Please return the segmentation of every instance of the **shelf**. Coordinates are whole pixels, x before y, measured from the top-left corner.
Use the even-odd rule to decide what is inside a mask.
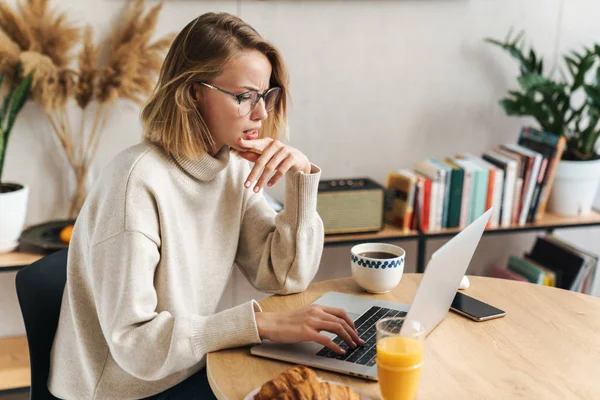
[[[19,251],[14,251],[12,252],[4,253],[0,253],[0,272],[4,272],[17,270],[22,268],[42,258],[45,254],[31,252]]]
[[[386,224],[383,230],[378,232],[365,233],[333,234],[325,236],[325,246],[347,245],[364,242],[417,239],[421,236],[426,238],[451,237],[461,230],[456,228],[438,230],[420,233],[414,230],[405,230],[394,225]],[[514,225],[490,229],[486,229],[485,234],[497,234],[573,227],[600,226],[600,212],[592,210],[589,214],[582,216],[568,217],[547,213],[540,221],[522,226]],[[0,254],[0,272],[6,271],[17,270],[36,261],[46,255],[41,253],[17,251],[13,252]]]
[[[582,216],[562,216],[550,213],[546,213],[542,219],[535,223],[528,223],[524,225],[511,225],[507,227],[489,228],[483,234],[493,234],[510,233],[551,229],[560,228],[594,226],[600,226],[600,212],[593,210],[589,214]],[[423,235],[430,238],[452,236],[459,232],[460,228],[447,228],[449,229],[436,230],[424,232]]]
[[[345,234],[325,235],[325,246],[338,245],[342,245],[360,242],[371,242],[381,240],[400,240],[415,239],[419,237],[419,232],[412,230],[405,230],[394,225],[386,224],[382,231],[369,233],[353,233]]]
[[[29,387],[30,385],[30,378],[29,355],[26,336],[15,336],[11,337],[0,338],[0,391]]]
[[[363,242],[371,242],[381,240],[399,240],[418,239],[420,236],[424,238],[436,238],[449,237],[456,234],[461,230],[458,228],[452,228],[423,232],[411,230],[404,230],[393,225],[386,224],[385,228],[381,231],[372,233],[348,234],[325,235],[325,246],[344,245]],[[529,223],[523,226],[513,225],[506,227],[502,227],[486,229],[485,234],[495,234],[521,232],[561,228],[593,226],[600,226],[600,212],[594,210],[584,216],[562,216],[550,213],[546,213],[544,217],[539,221],[535,223]]]

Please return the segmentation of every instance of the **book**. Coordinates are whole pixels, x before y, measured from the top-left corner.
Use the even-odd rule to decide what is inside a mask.
[[[463,190],[464,174],[464,170],[450,160],[448,158],[442,162],[451,168],[451,185],[449,194],[448,217],[447,228],[456,228],[460,226],[460,218]]]
[[[526,282],[530,282],[527,278],[520,274],[516,272],[507,269],[507,268],[500,266],[495,266],[490,273],[490,277],[519,281]]]
[[[522,198],[522,205],[519,217],[519,225],[524,225],[527,221],[530,212],[533,194],[538,183],[538,177],[540,170],[543,157],[541,154],[518,144],[507,144],[503,147],[508,150],[526,157],[527,161],[527,166],[526,177],[524,181],[524,186]]]
[[[527,257],[550,269],[556,273],[556,286],[568,290],[575,290],[579,284],[578,277],[582,268],[585,268],[586,260],[582,255],[554,241],[547,237],[539,236]]]
[[[569,249],[578,254],[585,259],[585,265],[575,279],[575,286],[574,290],[582,293],[591,294],[593,288],[597,266],[599,259],[599,255],[593,252],[584,249],[571,243],[559,238],[554,235],[547,235],[546,238],[555,243]]]
[[[504,170],[487,161],[480,157],[475,156],[466,152],[463,156],[474,162],[482,168],[486,169],[489,173],[488,184],[488,189],[486,206],[486,210],[493,206],[492,214],[487,226],[494,229],[500,225],[500,218],[504,176]]]
[[[418,195],[417,202],[418,208],[417,206],[418,214],[417,218],[418,224],[418,229],[419,229],[425,232],[430,230],[430,201],[431,183],[431,179],[428,178],[419,174],[415,174],[417,175]]]
[[[488,151],[481,157],[485,160],[501,169],[504,173],[504,179],[502,191],[502,198],[500,210],[500,226],[507,227],[511,225],[513,202],[514,194],[516,183],[516,161],[506,157],[494,151]]]
[[[532,259],[525,255],[522,258],[524,262],[528,263],[533,267],[537,268],[543,272],[545,277],[543,284],[547,286],[556,287],[556,272],[538,263]]]
[[[513,197],[511,216],[511,224],[519,225],[519,218],[521,210],[521,201],[526,169],[526,157],[517,154],[506,150],[498,146],[494,151],[516,162],[516,176]]]
[[[485,208],[488,190],[488,171],[480,167],[475,163],[470,160],[459,158],[455,158],[454,162],[471,173],[470,199],[469,202],[469,217],[467,223],[469,224],[483,214],[487,210]]]
[[[544,284],[546,279],[545,272],[530,263],[519,257],[513,255],[509,257],[507,268],[509,270],[522,275],[528,279],[530,283],[540,284]]]
[[[533,142],[526,138],[519,140],[519,144],[527,148],[534,150],[542,155],[542,159],[537,181],[534,190],[531,201],[531,206],[527,218],[527,222],[537,222],[536,216],[539,208],[542,191],[548,180],[549,165],[555,153],[555,148],[554,150],[548,147],[535,142]]]
[[[450,199],[450,195],[452,175],[452,168],[446,164],[439,160],[433,159],[429,159],[426,161],[444,170],[445,184],[445,189],[443,195],[443,203],[442,224],[442,228],[448,228],[448,218]]]
[[[472,170],[463,168],[455,159],[448,158],[446,161],[458,167],[463,173],[463,181],[461,199],[460,207],[460,211],[459,228],[463,228],[466,227],[469,219],[469,214],[471,198],[471,188]]]
[[[419,174],[431,180],[429,218],[429,230],[437,230],[442,228],[443,202],[443,198],[445,191],[445,171],[442,169],[426,161],[421,161],[414,164],[413,169],[415,171]]]
[[[412,217],[410,223],[410,229],[415,230],[420,229],[421,225],[421,200],[423,189],[423,181],[417,175],[417,180],[415,184],[415,190],[413,202],[413,212]]]
[[[385,193],[386,193],[384,211],[384,217],[386,222],[402,227],[407,230],[410,229],[410,222],[412,218],[415,189],[417,178],[415,174],[408,170],[400,170],[398,171],[392,171],[387,174]]]
[[[554,149],[554,155],[549,159],[546,173],[547,175],[545,182],[539,196],[538,205],[534,219],[536,221],[540,219],[544,215],[557,170],[558,165],[566,148],[566,137],[554,134],[540,131],[530,127],[524,127],[519,136],[519,141],[527,139],[530,141],[546,146],[551,149]]]

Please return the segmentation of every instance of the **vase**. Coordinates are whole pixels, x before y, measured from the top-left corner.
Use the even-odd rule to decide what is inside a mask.
[[[561,160],[558,165],[557,171],[548,204],[549,210],[556,214],[567,216],[576,216],[588,214],[591,210],[592,206],[600,181],[600,159],[596,160],[582,161]]]
[[[5,182],[0,185],[0,253],[13,251],[19,245],[19,238],[24,227],[27,210],[29,188],[23,184]]]

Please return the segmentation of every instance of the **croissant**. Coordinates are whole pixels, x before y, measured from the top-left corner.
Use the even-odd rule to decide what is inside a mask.
[[[290,390],[295,385],[304,381],[308,381],[319,382],[316,373],[311,369],[304,366],[294,366],[274,379],[265,383],[261,388],[259,392],[255,395],[254,400],[268,400],[277,398],[281,394]]]
[[[347,386],[342,386],[336,385],[326,382],[310,381],[306,380],[294,386],[290,390],[279,395],[275,400],[360,400],[360,395]]]

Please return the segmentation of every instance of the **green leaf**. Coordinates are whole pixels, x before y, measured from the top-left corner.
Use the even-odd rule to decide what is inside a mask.
[[[592,68],[595,62],[594,58],[590,56],[582,59],[580,63],[578,63],[577,67],[577,71],[574,77],[573,83],[571,89],[573,92],[583,85],[586,73]]]
[[[573,55],[580,61],[584,58],[584,57],[585,56],[581,55],[574,50],[572,50],[571,53]]]
[[[575,76],[576,75],[577,67],[577,62],[573,59],[567,56],[564,56],[564,59],[570,72],[572,76]]]
[[[510,43],[508,40],[505,42],[500,42],[496,40],[487,38],[489,39],[485,39],[486,42],[493,44],[500,47],[504,49],[522,64],[526,63],[526,59],[521,50],[516,46],[517,42]]]
[[[19,62],[16,66],[14,75],[12,83],[10,88],[3,102],[2,108],[0,110],[0,130],[2,130],[2,125],[4,124],[10,104],[12,100],[13,95],[16,89],[16,82],[20,72],[21,63]]]
[[[27,100],[32,81],[32,74],[29,74],[21,83],[16,90],[13,101],[11,105],[8,117],[8,123],[6,127],[6,132],[10,134],[15,121],[18,114],[21,110]]]
[[[505,38],[505,42],[507,42],[511,39],[510,38],[512,35],[514,28],[511,26],[509,29]]]
[[[530,73],[525,75],[518,77],[518,82],[520,86],[524,91],[528,91],[537,87],[548,84],[548,80],[542,76],[536,73]]]
[[[530,49],[530,53],[529,55],[531,62],[534,67],[537,65],[537,60],[536,55],[533,49]]]
[[[523,110],[522,102],[516,100],[508,99],[502,99],[499,103],[500,105],[505,111],[509,116],[518,116],[527,115]]]
[[[513,42],[515,46],[518,46],[521,41],[521,40],[523,37],[525,32],[523,31],[525,30],[521,30],[517,35],[514,40]]]
[[[500,47],[504,47],[504,43],[494,39],[490,38],[485,38],[484,41],[485,42],[496,45]]]

